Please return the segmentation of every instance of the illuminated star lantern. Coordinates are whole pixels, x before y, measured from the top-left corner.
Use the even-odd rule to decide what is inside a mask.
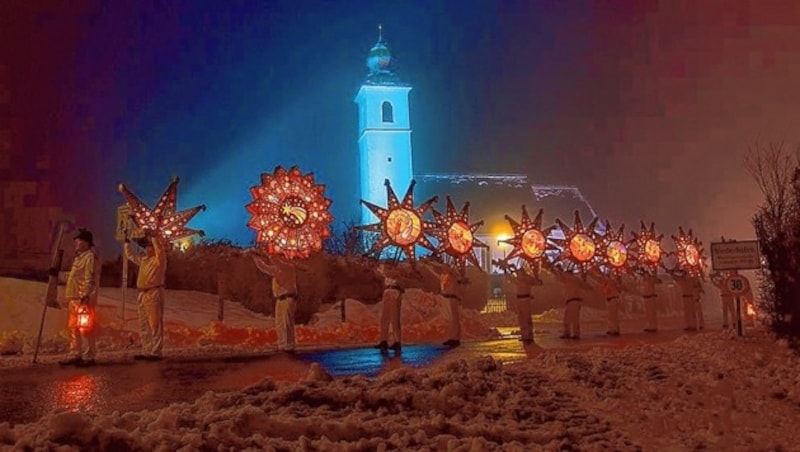
[[[611,226],[610,222],[606,221],[606,232],[601,241],[601,251],[600,258],[605,271],[609,274],[615,277],[619,277],[626,273],[630,272],[632,260],[629,257],[629,252],[628,247],[624,241],[624,225],[622,225],[615,231]]]
[[[206,209],[205,204],[181,211],[176,211],[177,199],[177,186],[179,182],[179,178],[175,176],[152,209],[145,204],[123,184],[119,184],[118,189],[125,199],[131,211],[131,215],[136,226],[141,229],[154,233],[156,237],[160,237],[169,242],[176,241],[194,235],[204,236],[204,231],[187,228],[187,224],[197,213]]]
[[[574,226],[571,228],[558,219],[555,220],[563,234],[564,239],[553,239],[559,246],[559,254],[556,256],[554,264],[560,262],[566,262],[570,263],[584,275],[600,264],[601,260],[600,254],[601,238],[595,230],[598,218],[594,218],[588,225],[584,227],[577,209],[574,214]]]
[[[641,221],[640,232],[633,232],[634,238],[630,248],[636,252],[636,264],[645,269],[652,274],[656,272],[658,266],[662,264],[662,259],[664,252],[660,242],[663,238],[663,234],[656,235],[654,223],[651,222],[649,229],[645,226],[645,222]]]
[[[456,265],[463,274],[467,260],[477,267],[481,267],[476,255],[476,247],[488,248],[488,246],[473,234],[483,225],[483,221],[471,224],[469,222],[469,202],[466,202],[460,211],[456,211],[451,198],[446,196],[446,212],[443,214],[433,209],[434,222],[431,228],[437,240],[436,255],[444,253],[452,257]]]
[[[439,198],[435,197],[428,200],[418,207],[414,207],[413,191],[417,181],[412,180],[401,203],[399,202],[389,180],[387,178],[384,182],[387,192],[387,208],[383,208],[364,200],[360,201],[379,219],[377,223],[359,226],[358,229],[380,233],[379,237],[370,250],[370,254],[381,255],[384,249],[391,246],[403,251],[410,260],[415,260],[415,246],[420,245],[430,250],[434,250],[434,246],[429,240],[426,235],[427,226],[423,216]]]
[[[323,240],[331,235],[329,227],[334,218],[328,210],[332,201],[323,196],[325,185],[314,184],[314,178],[311,173],[304,175],[296,166],[287,171],[279,165],[272,174],[262,172],[260,185],[251,187],[250,192],[254,200],[245,207],[252,216],[247,225],[256,232],[255,243],[270,255],[281,255],[289,259],[299,258],[305,259],[312,253],[322,249]]]
[[[672,239],[674,240],[676,249],[674,253],[677,258],[677,267],[685,271],[690,275],[696,277],[702,276],[704,272],[703,268],[705,264],[705,259],[703,255],[703,249],[702,245],[694,235],[691,229],[686,234],[681,226],[679,229],[679,233],[677,237],[673,234]]]
[[[531,219],[525,205],[522,205],[522,215],[521,222],[516,221],[508,215],[504,215],[506,219],[512,227],[513,237],[499,242],[511,245],[512,249],[509,253],[503,260],[506,265],[513,259],[518,258],[529,263],[532,269],[538,270],[539,266],[543,259],[546,259],[546,251],[554,248],[547,238],[551,231],[556,226],[551,226],[543,230],[542,225],[543,209],[540,208],[535,218]]]

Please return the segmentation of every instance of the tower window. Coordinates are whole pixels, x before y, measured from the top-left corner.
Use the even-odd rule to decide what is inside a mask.
[[[394,122],[393,115],[393,108],[391,103],[385,100],[382,105],[382,122],[392,123]]]

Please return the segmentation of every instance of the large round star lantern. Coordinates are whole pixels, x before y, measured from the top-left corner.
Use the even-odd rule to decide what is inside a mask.
[[[629,273],[632,269],[631,265],[633,261],[630,257],[628,247],[624,240],[624,225],[622,225],[616,230],[613,229],[610,222],[606,221],[605,226],[606,233],[602,237],[600,258],[602,267],[605,273],[615,277],[620,277],[624,274]]]
[[[633,232],[634,237],[630,246],[636,257],[636,265],[653,274],[657,271],[658,266],[663,266],[662,259],[665,253],[661,243],[664,234],[656,234],[654,223],[651,222],[649,228],[641,220],[639,233]]]
[[[562,232],[564,237],[563,239],[553,239],[559,247],[559,252],[553,263],[557,265],[560,261],[565,264],[570,264],[585,276],[592,270],[598,267],[601,262],[601,237],[596,230],[596,225],[599,218],[594,218],[588,225],[584,226],[577,209],[574,213],[574,224],[572,228],[568,226],[559,219],[556,219],[556,223]]]
[[[687,234],[680,225],[678,236],[672,235],[676,249],[673,253],[677,259],[677,267],[685,271],[690,275],[696,277],[700,277],[704,274],[705,258],[703,255],[703,249],[702,245],[694,235],[690,228]]]
[[[194,235],[204,236],[204,232],[186,227],[187,223],[199,212],[206,209],[205,204],[181,211],[177,211],[177,186],[180,178],[174,177],[153,208],[151,209],[123,184],[119,184],[118,189],[125,199],[136,227],[152,234],[168,242],[176,241]]]
[[[323,240],[330,236],[329,224],[334,220],[328,209],[332,201],[323,196],[325,185],[315,184],[312,173],[303,175],[297,166],[287,170],[278,165],[272,174],[261,173],[261,184],[250,188],[253,200],[245,207],[252,216],[247,225],[256,232],[256,245],[262,248],[270,255],[281,255],[290,259],[298,258],[305,259],[312,253],[322,249]]]
[[[359,226],[361,230],[379,233],[379,237],[373,244],[369,253],[380,256],[387,247],[393,247],[403,251],[410,260],[414,260],[416,256],[415,246],[419,245],[431,250],[436,249],[426,236],[428,224],[424,221],[423,216],[439,198],[435,197],[428,200],[418,207],[414,206],[413,191],[417,181],[412,180],[401,202],[399,201],[388,178],[384,182],[387,192],[387,207],[383,208],[365,200],[360,201],[379,219],[377,223]]]
[[[446,254],[452,257],[453,263],[463,274],[467,261],[480,269],[480,264],[477,258],[476,247],[489,248],[486,244],[476,237],[475,233],[483,224],[482,220],[476,223],[469,223],[469,202],[466,202],[460,211],[456,210],[451,198],[446,196],[446,213],[440,213],[435,209],[431,210],[435,220],[431,225],[432,234],[437,240],[436,255]]]
[[[506,268],[510,265],[510,261],[517,258],[529,264],[529,268],[536,270],[540,267],[543,260],[547,260],[546,252],[556,248],[549,242],[548,237],[550,233],[556,226],[552,226],[542,229],[543,208],[539,210],[535,218],[531,219],[525,205],[522,205],[522,216],[519,223],[508,215],[504,216],[512,228],[513,235],[510,239],[500,240],[500,243],[505,243],[512,246],[512,249],[505,258],[500,261],[500,266]]]

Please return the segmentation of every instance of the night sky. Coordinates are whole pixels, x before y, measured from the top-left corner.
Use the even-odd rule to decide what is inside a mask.
[[[213,237],[248,245],[255,235],[246,227],[249,187],[258,184],[260,172],[296,165],[326,185],[337,224],[358,218],[357,111],[353,99],[366,74],[365,58],[381,23],[402,80],[410,82],[415,173],[527,173],[535,183],[577,185],[602,217],[637,230],[639,220],[652,221],[669,237],[681,225],[694,231],[704,243],[726,237],[754,239],[751,217],[763,197],[741,163],[748,145],[778,141],[797,146],[800,97],[800,4],[792,1],[616,1],[612,2],[552,1],[212,1],[33,2],[11,1],[0,6],[0,31],[11,79],[15,121],[15,173],[48,179],[56,192],[54,203],[73,213],[100,237],[101,248],[113,248],[114,208],[124,201],[114,187],[121,181],[152,205],[174,175],[180,176],[178,208],[208,205],[190,224]]]

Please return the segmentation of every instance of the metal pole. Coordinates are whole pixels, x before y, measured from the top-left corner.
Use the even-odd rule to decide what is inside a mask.
[[[123,249],[122,260],[123,258],[122,267],[121,290],[121,314],[122,330],[126,330],[126,291],[128,284],[128,258],[126,250],[123,243]]]
[[[737,333],[739,337],[743,336],[743,327],[741,311],[741,299],[738,295],[735,299],[736,307],[736,311]]]

